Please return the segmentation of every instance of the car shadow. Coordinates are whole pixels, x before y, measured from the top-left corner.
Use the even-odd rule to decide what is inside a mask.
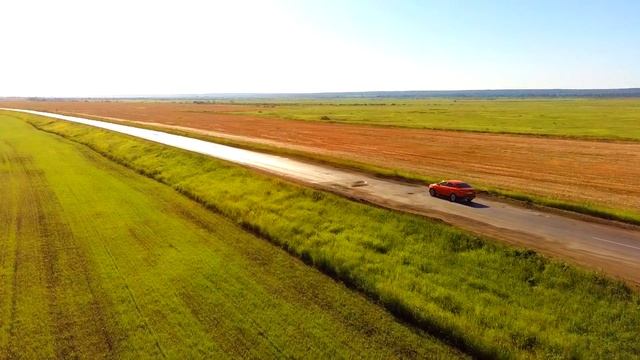
[[[471,202],[462,204],[473,208],[481,208],[479,209],[485,208],[489,208],[489,206],[487,205],[475,202]]]
[[[474,208],[482,209],[487,208],[489,208],[489,206],[484,204],[473,201],[471,202],[455,202],[458,204]],[[449,201],[449,199],[442,197],[439,196],[435,198],[437,198],[444,201]]]

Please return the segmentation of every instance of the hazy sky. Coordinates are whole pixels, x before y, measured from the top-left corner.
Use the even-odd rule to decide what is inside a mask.
[[[640,87],[640,1],[563,1],[524,0],[502,1],[331,1],[266,1],[119,1],[58,1],[6,0],[0,7],[0,96],[91,96],[236,92],[306,92],[339,91],[525,88],[591,88]]]

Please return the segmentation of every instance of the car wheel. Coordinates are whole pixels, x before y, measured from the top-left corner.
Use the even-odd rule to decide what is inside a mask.
[[[435,190],[433,189],[429,189],[429,194],[433,197],[435,197],[437,195]]]
[[[457,198],[455,194],[451,194],[449,198],[451,202],[456,202]]]

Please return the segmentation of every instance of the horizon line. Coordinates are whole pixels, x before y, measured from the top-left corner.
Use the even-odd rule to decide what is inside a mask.
[[[512,92],[532,93],[541,92],[578,92],[576,93],[600,92],[604,95],[609,92],[632,92],[636,95],[640,96],[640,87],[627,87],[619,88],[507,88],[483,89],[427,90],[376,90],[354,91],[330,91],[308,92],[222,92],[182,93],[119,95],[87,96],[0,96],[0,99],[112,99],[163,98],[217,97],[276,97],[283,96],[287,97],[302,96],[326,96],[335,95],[339,96],[375,94],[413,94],[417,95],[422,94],[448,94],[457,93],[461,94],[503,92],[507,93]],[[556,96],[560,94],[546,94],[549,96]]]

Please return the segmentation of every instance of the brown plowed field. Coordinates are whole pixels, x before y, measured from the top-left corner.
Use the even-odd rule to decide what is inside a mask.
[[[463,178],[468,181],[496,187],[581,202],[590,202],[611,207],[640,211],[640,143],[607,142],[536,137],[364,126],[281,120],[229,114],[232,110],[249,109],[241,105],[219,105],[123,102],[3,102],[0,106],[108,117],[192,128],[252,138],[287,146],[365,162],[376,165],[412,171],[430,176]]]

